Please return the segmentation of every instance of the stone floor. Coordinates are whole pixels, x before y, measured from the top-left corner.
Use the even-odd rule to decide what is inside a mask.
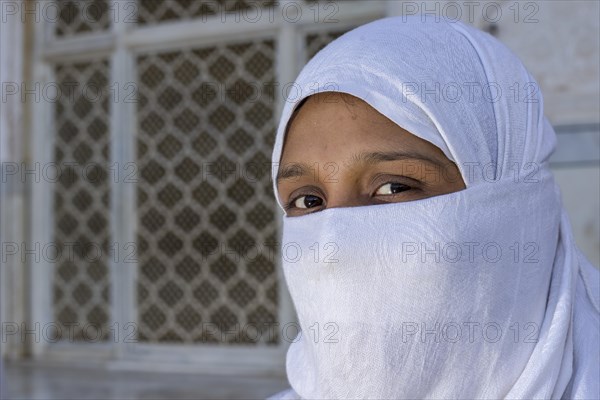
[[[134,372],[113,371],[37,365],[30,362],[7,362],[5,366],[5,378],[4,399],[11,400],[21,399],[26,400],[42,399],[79,400],[88,399],[101,400],[117,399],[121,400],[140,399],[263,399],[289,386],[284,378],[246,377],[232,377],[189,374]]]

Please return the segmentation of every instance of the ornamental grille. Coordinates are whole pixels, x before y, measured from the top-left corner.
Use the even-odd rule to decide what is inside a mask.
[[[305,45],[307,57],[307,61],[315,55],[328,44],[342,35],[347,32],[353,29],[355,27],[352,27],[344,30],[328,31],[307,34],[305,38]]]
[[[223,21],[240,22],[241,17],[251,21],[263,18],[271,18],[267,8],[271,8],[276,4],[275,0],[140,0],[136,2],[131,0],[57,0],[58,13],[55,25],[55,34],[59,37],[65,37],[85,33],[101,32],[109,29],[111,19],[116,18],[128,23],[136,22],[140,25],[151,25],[161,23],[187,20],[200,18],[204,20],[211,17],[220,17]],[[54,7],[45,6],[40,8],[42,12],[48,14],[48,18],[54,18]]]
[[[224,21],[229,21],[240,22],[235,15],[237,13],[244,13],[246,19],[252,20],[257,19],[261,16],[265,19],[267,11],[263,11],[264,8],[273,6],[276,0],[145,0],[138,2],[137,13],[138,11],[137,20],[139,25],[147,25],[178,20],[183,20],[197,18],[205,19],[217,15]]]
[[[58,7],[59,11],[55,26],[55,32],[56,36],[63,37],[72,36],[77,34],[106,31],[109,28],[111,15],[111,3],[116,0],[58,0]],[[55,10],[46,5],[41,7],[41,12],[47,15],[48,18],[53,18],[50,13]]]
[[[139,90],[137,154],[140,178],[137,191],[138,211],[138,284],[139,340],[150,342],[277,344],[279,339],[276,334],[255,335],[254,328],[277,322],[278,288],[276,268],[277,252],[276,207],[270,181],[270,158],[275,134],[274,115],[274,40],[266,40],[140,55],[137,60]]]
[[[108,60],[91,60],[79,63],[62,63],[55,66],[56,80],[61,89],[61,94],[55,104],[55,123],[57,131],[54,149],[54,158],[60,174],[54,186],[54,241],[58,250],[55,258],[54,291],[54,316],[63,333],[60,337],[64,340],[70,338],[65,332],[72,332],[75,340],[104,340],[108,337],[109,311],[109,192],[109,136],[107,124],[108,118]]]
[[[139,341],[157,343],[278,344],[277,329],[258,336],[248,325],[259,328],[278,322],[278,275],[276,267],[279,254],[276,215],[278,209],[273,197],[270,178],[270,159],[275,133],[274,94],[283,88],[276,85],[274,66],[275,55],[274,40],[254,40],[249,42],[143,53],[136,58],[137,90],[137,217],[137,333]],[[55,159],[59,163],[76,162],[75,171],[65,167],[54,191],[55,215],[54,238],[61,251],[70,243],[76,243],[72,258],[57,261],[54,279],[54,315],[59,325],[78,324],[79,328],[91,325],[101,329],[101,339],[106,340],[109,334],[109,264],[110,163],[108,122],[109,66],[107,59],[89,59],[84,62],[59,63],[54,66],[59,85],[94,85],[108,95],[101,101],[89,101],[77,91],[74,99],[63,96],[55,105],[56,129]],[[54,29],[57,37],[104,33],[109,30],[115,11],[123,18],[135,17],[139,26],[221,16],[231,17],[247,11],[250,19],[258,6],[263,12],[276,4],[271,0],[147,0],[123,4],[102,0],[58,1],[61,12]],[[305,34],[303,40],[308,58],[347,30]],[[75,338],[81,340],[91,333],[75,329]],[[81,164],[94,164],[83,178]],[[103,256],[93,258],[93,251]]]

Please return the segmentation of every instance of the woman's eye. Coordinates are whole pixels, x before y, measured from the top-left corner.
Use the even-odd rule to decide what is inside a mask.
[[[392,182],[391,183],[387,183],[379,187],[375,193],[377,195],[391,195],[396,194],[410,189],[412,188],[408,186],[400,183],[396,183]]]
[[[293,203],[295,208],[303,208],[301,209],[311,208],[322,205],[323,201],[322,199],[317,196],[311,195],[304,195],[306,196],[301,196],[296,199]]]

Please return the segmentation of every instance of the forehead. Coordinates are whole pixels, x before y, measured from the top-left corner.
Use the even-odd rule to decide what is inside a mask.
[[[353,121],[353,125],[367,125],[371,124],[384,125],[395,125],[394,123],[363,100],[349,94],[337,92],[325,92],[314,94],[303,100],[290,119],[288,126],[288,132],[294,128],[298,130],[298,127],[306,128],[307,123],[314,127],[341,122],[343,123]]]
[[[289,122],[283,148],[282,161],[311,160],[337,160],[348,157],[360,151],[409,151],[435,157],[441,156],[445,159],[442,152],[434,145],[410,133],[383,115],[363,100],[345,93],[326,92],[310,96],[296,111]]]

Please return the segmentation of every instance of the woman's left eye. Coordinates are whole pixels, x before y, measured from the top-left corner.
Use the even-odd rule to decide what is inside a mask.
[[[408,186],[400,183],[391,182],[385,184],[381,186],[376,190],[375,195],[391,195],[396,194],[410,189],[412,188]]]

